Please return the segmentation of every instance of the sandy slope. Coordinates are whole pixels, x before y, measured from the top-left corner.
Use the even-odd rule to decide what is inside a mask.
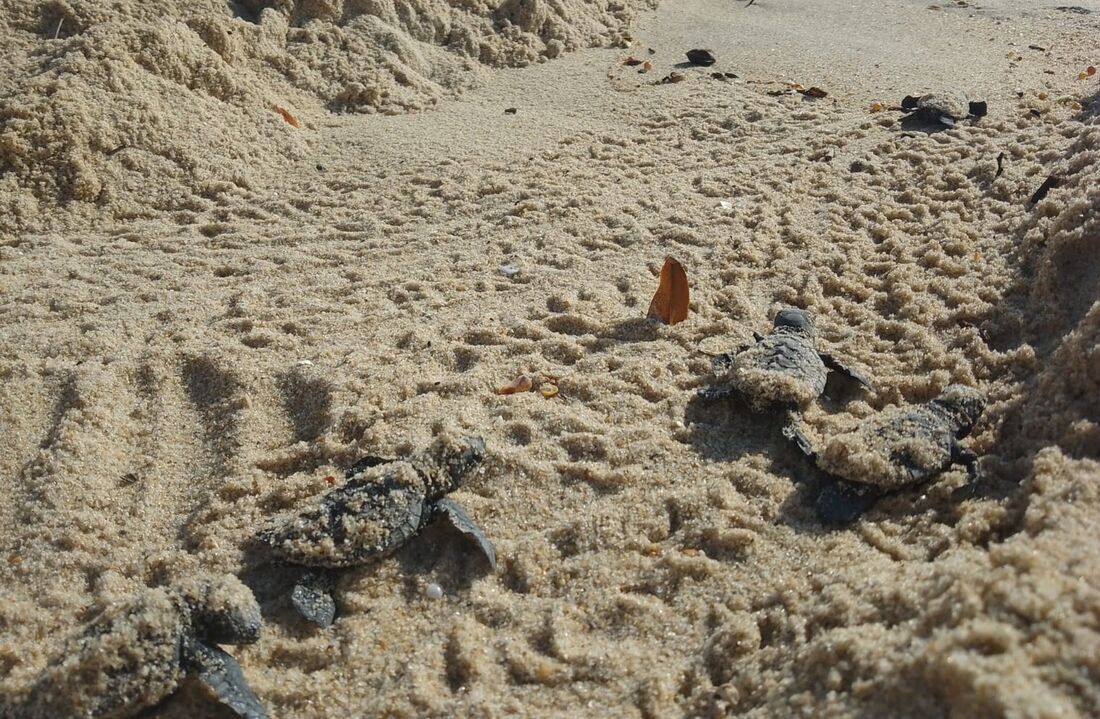
[[[203,110],[220,136],[171,125],[160,135],[209,165],[166,164],[161,194],[155,164],[95,172],[120,202],[54,204],[56,187],[26,183],[49,162],[0,178],[21,213],[0,246],[0,469],[0,678],[6,699],[17,699],[67,631],[159,573],[200,564],[241,575],[261,600],[269,623],[261,643],[234,651],[274,716],[786,716],[1086,716],[1100,711],[1100,554],[1095,529],[1100,509],[1100,140],[1095,79],[1077,82],[1100,31],[1100,2],[1085,16],[1013,1],[931,10],[922,2],[853,3],[684,0],[638,16],[629,49],[582,50],[525,69],[477,69],[429,111],[403,115],[331,113],[314,90],[295,95],[302,129],[286,126],[265,104],[287,87],[249,59],[252,100],[210,102]],[[991,403],[971,442],[988,476],[969,494],[962,471],[886,501],[851,529],[824,529],[805,505],[814,485],[807,468],[768,425],[741,406],[699,402],[711,354],[743,343],[783,303],[816,311],[823,346],[873,374],[877,392],[843,406],[829,401],[806,415],[818,435],[889,405],[926,400],[952,380],[982,387]],[[343,575],[336,626],[313,632],[294,618],[284,595],[296,572],[277,566],[249,539],[271,514],[312,496],[357,456],[419,446],[440,426],[483,434],[491,450],[487,470],[455,495],[494,537],[503,567],[491,577],[461,543],[432,532],[388,561]],[[990,99],[983,121],[932,134],[901,128],[898,114],[867,109],[948,84]],[[669,329],[643,320],[662,257],[678,256],[693,281],[689,321]],[[559,376],[559,396],[493,394],[521,372]],[[211,707],[199,690],[188,688],[153,713],[180,718]],[[715,69],[675,68],[685,48],[709,45],[721,59]],[[250,150],[247,182],[221,182],[239,166],[216,155],[236,142]],[[768,95],[782,80],[827,88],[826,100]],[[1051,172],[1062,182],[1034,207],[1027,198]],[[628,54],[653,59],[650,75],[620,65]],[[230,65],[211,65],[231,83],[250,85]],[[447,591],[441,602],[423,596],[431,580]],[[712,80],[711,69],[737,72],[739,81]],[[675,69],[684,82],[652,84]]]

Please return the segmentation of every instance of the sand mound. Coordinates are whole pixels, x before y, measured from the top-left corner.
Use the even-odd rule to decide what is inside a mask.
[[[9,0],[1,5],[16,51],[3,60],[12,69],[0,90],[0,191],[3,195],[1,230],[28,226],[50,216],[40,204],[94,203],[122,220],[161,211],[203,208],[224,193],[247,191],[263,176],[306,152],[308,131],[328,110],[397,113],[423,109],[476,83],[480,65],[522,67],[583,46],[625,43],[636,3],[519,1],[464,3],[457,7],[440,0],[409,2],[244,2],[235,11],[220,3],[127,4],[49,2],[42,4]],[[283,105],[301,118],[305,132],[296,132],[273,109]]]

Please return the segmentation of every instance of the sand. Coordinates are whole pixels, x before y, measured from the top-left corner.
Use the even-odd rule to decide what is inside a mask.
[[[416,716],[1088,716],[1100,713],[1100,212],[1100,76],[1076,79],[1096,58],[1100,1],[1076,0],[1091,15],[1028,2],[939,3],[682,0],[652,4],[548,0],[88,3],[0,1],[0,472],[0,713],[13,716],[49,660],[83,624],[174,576],[202,570],[238,574],[259,599],[267,625],[258,644],[230,648],[273,717]],[[817,441],[885,408],[928,400],[953,381],[980,387],[990,402],[967,445],[982,456],[983,481],[969,488],[963,469],[884,500],[850,528],[823,527],[807,504],[817,483],[805,460],[744,404],[700,402],[712,355],[749,342],[784,304],[815,312],[819,346],[872,376],[875,390],[846,403],[824,399],[805,412],[806,429]],[[328,630],[311,629],[294,615],[286,594],[299,571],[280,564],[253,539],[272,517],[307,504],[360,455],[413,452],[442,430],[483,435],[488,448],[484,470],[453,495],[494,539],[500,568],[492,575],[462,538],[432,529],[384,562],[343,572],[336,586],[338,621]],[[934,134],[906,126],[899,112],[869,108],[949,86],[990,103],[986,118]],[[689,319],[670,328],[644,318],[666,254],[685,265],[693,292]],[[189,683],[149,716],[216,715],[210,696]],[[494,393],[522,373],[556,378],[558,395]],[[710,47],[720,61],[712,68],[677,67],[690,47]],[[825,88],[828,98],[806,99],[783,83]],[[1037,203],[1028,200],[1051,174],[1060,181]],[[630,55],[653,63],[646,75],[622,63]]]

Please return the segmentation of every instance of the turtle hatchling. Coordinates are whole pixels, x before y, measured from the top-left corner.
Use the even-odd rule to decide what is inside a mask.
[[[238,662],[216,645],[253,643],[258,640],[262,625],[260,609],[250,590],[234,576],[199,575],[167,588],[149,588],[98,615],[47,665],[14,716],[30,719],[122,719],[135,716],[171,695],[189,675],[204,684],[220,702],[245,719],[264,719],[268,714],[246,682]]]
[[[871,384],[865,375],[844,365],[829,354],[817,351],[815,344],[815,322],[812,313],[804,309],[784,308],[775,315],[772,334],[764,336],[754,333],[755,343],[715,357],[713,363],[713,370],[718,383],[699,392],[705,398],[718,399],[735,393],[743,395],[758,411],[770,406],[805,408],[823,393],[831,369],[869,388]]]
[[[978,457],[958,441],[969,435],[984,410],[984,400],[979,390],[956,384],[947,386],[935,399],[923,404],[888,409],[863,421],[855,429],[830,438],[819,451],[799,428],[791,424],[783,432],[790,439],[826,473],[837,481],[827,484],[815,503],[819,513],[827,521],[851,521],[868,508],[884,493],[922,483],[933,478],[956,464],[965,465],[972,479],[977,477]]]
[[[345,472],[346,483],[322,495],[313,505],[260,533],[259,538],[271,547],[277,557],[292,564],[321,569],[304,574],[292,591],[291,601],[302,617],[321,626],[329,626],[335,617],[335,604],[331,595],[332,577],[322,570],[363,565],[392,553],[437,519],[444,519],[477,545],[494,571],[496,567],[495,549],[485,534],[458,504],[444,496],[458,488],[480,466],[485,454],[485,442],[479,437],[442,434],[426,449],[401,460],[365,456]]]
[[[959,91],[948,90],[930,93],[918,97],[906,96],[901,103],[901,109],[912,113],[911,117],[925,123],[938,123],[949,127],[969,117],[981,117],[987,114],[987,103],[971,101],[966,94]]]

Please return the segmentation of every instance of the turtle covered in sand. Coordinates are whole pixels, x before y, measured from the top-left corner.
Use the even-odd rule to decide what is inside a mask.
[[[310,506],[262,531],[258,537],[272,549],[275,555],[286,562],[320,570],[304,573],[290,595],[296,610],[306,619],[321,626],[329,626],[335,617],[335,603],[331,595],[332,577],[325,570],[365,565],[392,553],[436,520],[443,519],[476,544],[494,571],[496,567],[495,549],[485,534],[459,505],[446,497],[478,469],[485,455],[485,442],[479,437],[441,434],[429,447],[404,459],[364,457],[345,472],[346,483],[324,494]]]
[[[90,621],[48,664],[13,715],[27,719],[122,719],[135,716],[173,694],[187,677],[193,677],[207,687],[220,702],[244,719],[264,719],[268,714],[246,682],[237,660],[216,645],[253,643],[258,640],[262,626],[260,609],[250,590],[233,575],[199,575],[165,588],[147,588],[122,604],[112,606]]]
[[[831,355],[817,351],[814,316],[807,309],[785,308],[776,313],[771,334],[764,336],[754,333],[755,344],[742,346],[734,352],[717,355],[712,362],[716,384],[699,392],[706,399],[720,399],[736,394],[743,396],[757,410],[773,407],[804,409],[824,392],[830,370],[834,371],[868,388],[872,385],[869,379],[860,372],[846,366]]]
[[[952,127],[964,119],[981,117],[987,115],[987,102],[972,101],[964,92],[953,90],[928,93],[921,96],[906,96],[901,103],[902,110],[910,112],[910,116],[918,122],[930,124],[939,124]]]
[[[985,400],[978,390],[962,385],[954,384],[947,387],[935,398],[923,404],[891,408],[866,419],[854,429],[830,438],[819,450],[794,424],[785,428],[784,433],[834,481],[825,486],[814,505],[824,520],[841,522],[851,521],[868,508],[884,493],[923,483],[958,464],[966,467],[972,479],[978,476],[978,456],[959,442],[969,435],[984,410]]]

